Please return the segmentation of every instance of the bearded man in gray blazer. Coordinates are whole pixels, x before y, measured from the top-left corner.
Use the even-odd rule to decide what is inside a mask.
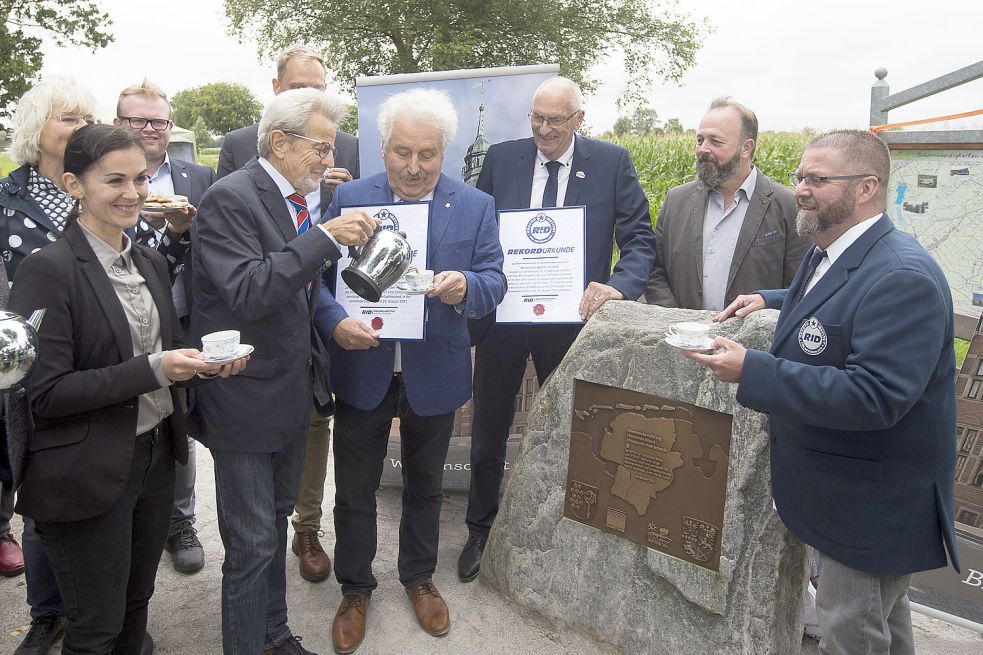
[[[795,228],[796,210],[793,195],[787,187],[771,180],[753,165],[758,129],[757,117],[751,110],[729,97],[721,97],[712,102],[697,131],[696,152],[697,180],[669,190],[661,208],[656,226],[656,253],[655,264],[644,295],[649,304],[694,309],[721,310],[738,295],[764,288],[788,288],[810,242],[797,234]]]

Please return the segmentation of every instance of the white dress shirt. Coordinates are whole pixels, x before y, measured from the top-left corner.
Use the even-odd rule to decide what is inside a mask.
[[[875,223],[883,215],[879,213],[872,217],[864,220],[850,228],[828,246],[825,252],[825,256],[820,262],[806,288],[805,295],[810,291],[843,253],[851,245]]]
[[[534,167],[532,182],[532,187],[529,208],[541,208],[545,188],[549,175],[546,165],[550,160],[537,149],[536,163]],[[557,159],[561,164],[557,174],[557,206],[563,206],[573,158],[575,138],[567,150]]]

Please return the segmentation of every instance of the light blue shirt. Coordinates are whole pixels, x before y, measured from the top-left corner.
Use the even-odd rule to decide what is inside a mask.
[[[756,168],[752,166],[751,171],[734,195],[734,202],[725,211],[723,194],[715,190],[709,190],[703,229],[703,309],[718,311],[723,310],[724,306],[729,275],[735,249],[756,184]]]

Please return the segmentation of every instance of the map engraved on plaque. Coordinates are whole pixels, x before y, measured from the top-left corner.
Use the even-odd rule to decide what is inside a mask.
[[[704,568],[719,570],[732,416],[687,403],[575,379],[566,497],[564,516]]]

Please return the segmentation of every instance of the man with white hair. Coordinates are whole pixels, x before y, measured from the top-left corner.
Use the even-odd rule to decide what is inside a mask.
[[[651,272],[655,251],[655,239],[650,220],[649,206],[626,148],[575,134],[584,119],[582,92],[575,82],[563,77],[553,77],[542,83],[535,93],[529,115],[532,137],[492,145],[487,153],[476,187],[492,195],[499,210],[586,205],[586,286],[579,306],[581,319],[588,320],[607,300],[638,299]],[[492,315],[485,320],[471,323],[472,338],[476,345],[470,491],[466,521],[470,535],[458,560],[458,577],[466,582],[476,579],[486,539],[497,512],[509,431],[513,420],[515,403],[528,358],[531,354],[539,381],[542,385],[567,353],[583,324],[496,325]],[[612,250],[616,242],[620,255],[612,270]]]
[[[242,343],[253,346],[249,376],[231,385],[203,385],[196,390],[188,431],[210,449],[214,461],[219,527],[225,549],[222,591],[222,630],[224,655],[309,655],[287,626],[285,571],[287,520],[294,506],[304,458],[308,424],[314,406],[329,416],[332,402],[326,381],[327,354],[313,326],[314,313],[330,296],[320,283],[320,271],[340,259],[340,246],[365,244],[378,222],[359,210],[313,225],[303,196],[317,188],[325,170],[332,164],[337,125],[345,115],[342,101],[310,88],[281,93],[270,102],[259,124],[259,157],[220,180],[203,196],[192,231],[194,305],[191,331],[198,337],[215,331],[239,330]]]
[[[428,265],[436,272],[426,303],[426,337],[424,341],[379,343],[378,332],[331,301],[318,324],[322,336],[332,335],[332,385],[336,393],[335,440],[335,572],[344,596],[331,629],[335,651],[350,654],[363,640],[369,599],[377,584],[371,569],[377,546],[375,493],[379,485],[393,418],[400,420],[403,487],[398,566],[399,578],[411,600],[420,626],[432,636],[444,635],[450,628],[449,610],[432,582],[437,559],[443,469],[456,410],[471,397],[471,365],[467,319],[490,314],[504,296],[506,285],[492,197],[440,173],[445,151],[457,129],[457,114],[446,94],[435,90],[415,89],[389,97],[381,108],[378,119],[386,172],[339,186],[328,209],[331,216],[345,207],[387,204],[405,201],[429,201]]]

